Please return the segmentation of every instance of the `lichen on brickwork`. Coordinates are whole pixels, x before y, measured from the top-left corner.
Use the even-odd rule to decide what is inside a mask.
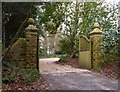
[[[7,55],[5,59],[5,60],[9,61],[13,61],[17,62],[21,64],[24,64],[25,60],[25,55],[26,43],[26,39],[24,38],[19,38],[12,46]]]
[[[93,43],[92,46],[92,53],[94,54],[92,54],[93,68],[95,68],[95,69],[100,67],[101,57],[101,48],[100,43],[102,43],[102,39],[101,36],[97,36],[92,38]]]
[[[91,43],[91,50],[92,48],[91,53],[92,53],[91,56],[92,54],[91,58],[92,56],[93,67],[94,69],[98,69],[100,67],[101,59],[102,53],[101,55],[102,45],[101,45],[103,42],[103,33],[100,29],[100,27],[98,23],[95,23],[94,26],[94,30],[93,31],[89,33],[92,45]]]
[[[28,26],[24,31],[25,31],[25,38],[19,38],[12,46],[10,50],[7,55],[6,60],[11,61],[16,61],[20,63],[25,69],[25,67],[28,68],[32,68],[36,69],[37,65],[36,67],[37,63],[37,33],[38,29],[33,25],[34,23],[34,19],[30,18],[28,20],[29,25]]]

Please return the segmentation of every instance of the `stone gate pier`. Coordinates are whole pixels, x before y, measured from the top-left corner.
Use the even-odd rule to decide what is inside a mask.
[[[89,34],[89,38],[91,39],[89,39],[85,36],[84,35],[80,35],[79,46],[79,58],[80,68],[90,69],[94,68],[95,69],[99,68],[99,67],[101,60],[101,55],[102,57],[101,53],[103,40],[103,33],[100,29],[100,26],[98,22],[97,21],[94,25],[94,27],[93,32],[92,30]]]
[[[28,27],[23,30],[25,34],[25,37],[22,37],[18,38],[18,39],[12,46],[7,54],[6,58],[4,59],[10,62],[12,61],[16,62],[22,66],[20,67],[29,68],[34,68],[34,69],[38,68],[38,60],[37,56],[38,52],[37,49],[38,51],[37,47],[38,49],[38,39],[37,41],[38,34],[38,30],[35,26],[34,24],[35,24],[34,20],[33,18],[29,18],[28,21]]]

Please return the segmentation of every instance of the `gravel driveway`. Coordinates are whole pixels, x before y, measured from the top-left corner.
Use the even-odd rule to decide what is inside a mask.
[[[95,73],[89,70],[83,69],[79,69],[73,68],[67,65],[64,65],[64,66],[56,64],[55,62],[59,60],[59,58],[49,58],[51,59],[45,58],[47,59],[40,59],[40,64],[39,62],[40,70],[40,71],[46,79],[49,85],[51,90],[117,90],[118,88],[118,80],[112,79],[110,79],[106,77]]]

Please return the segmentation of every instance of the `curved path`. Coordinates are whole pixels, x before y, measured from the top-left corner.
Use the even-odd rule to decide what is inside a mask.
[[[44,59],[40,59],[39,63],[40,69],[40,71],[46,79],[49,85],[51,90],[117,90],[118,88],[118,80],[112,79],[110,79],[106,77],[95,73],[90,71],[90,70],[83,69],[79,69],[73,68],[67,65],[65,66],[56,64],[55,62],[59,60],[59,58],[48,58]]]

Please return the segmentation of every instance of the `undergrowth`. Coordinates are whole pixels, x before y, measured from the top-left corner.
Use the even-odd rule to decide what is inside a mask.
[[[16,82],[17,84],[17,82],[21,83],[30,84],[36,81],[40,76],[40,74],[37,70],[37,69],[28,68],[24,68],[20,66],[17,62],[9,61],[3,61],[3,65],[1,66],[3,66],[2,77],[2,82],[6,84],[13,83],[11,82]]]

